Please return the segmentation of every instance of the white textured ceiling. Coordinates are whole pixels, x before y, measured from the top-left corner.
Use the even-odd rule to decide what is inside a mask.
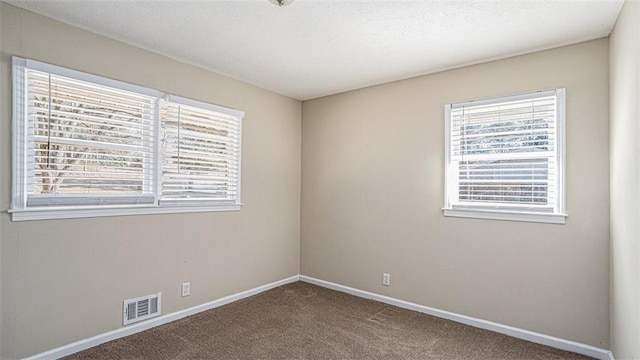
[[[304,100],[456,67],[607,36],[610,32],[622,5],[622,0],[601,1],[468,1],[368,0],[297,0],[288,6],[278,8],[267,0],[174,1],[68,1],[1,0],[8,3],[109,37],[221,73],[297,99]]]

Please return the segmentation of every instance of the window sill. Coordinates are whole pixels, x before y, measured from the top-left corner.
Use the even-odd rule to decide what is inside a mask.
[[[567,215],[565,214],[560,214],[525,212],[503,211],[499,210],[471,209],[450,209],[444,208],[444,216],[451,217],[458,217],[483,219],[528,222],[546,223],[561,224],[565,224]]]
[[[150,206],[148,205],[130,206],[70,207],[59,207],[35,208],[23,210],[8,210],[12,217],[12,221],[22,221],[41,220],[60,219],[83,218],[121,216],[161,214],[190,213],[228,211],[240,211],[242,204],[236,205],[202,206],[197,207],[195,206]]]

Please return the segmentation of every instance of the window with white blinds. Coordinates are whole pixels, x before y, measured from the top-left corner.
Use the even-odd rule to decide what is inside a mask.
[[[446,151],[447,155],[445,215],[450,216],[475,217],[497,219],[561,223],[565,222],[564,204],[564,88],[506,97],[446,105]]]
[[[30,60],[13,57],[14,123],[13,194],[11,211],[15,220],[122,215],[132,214],[227,210],[238,210],[240,203],[240,163],[241,121],[244,114],[240,111],[165,94],[145,88]]]
[[[161,140],[163,157],[161,203],[189,203],[194,201],[203,201],[219,203],[235,203],[239,189],[240,163],[240,123],[235,116],[219,111],[211,107],[196,107],[188,105],[188,100],[171,96],[168,101],[161,101]]]
[[[27,163],[27,205],[58,205],[82,203],[107,204],[122,202],[153,203],[150,182],[153,138],[154,98],[148,96],[90,83],[31,69],[26,69],[26,98],[28,114],[26,143]]]

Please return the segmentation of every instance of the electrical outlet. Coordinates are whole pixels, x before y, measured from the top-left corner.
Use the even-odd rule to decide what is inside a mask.
[[[383,285],[386,286],[390,286],[391,278],[390,274],[388,273],[383,273],[382,282]]]
[[[185,297],[190,295],[190,282],[184,282],[186,283],[182,283],[182,297]]]

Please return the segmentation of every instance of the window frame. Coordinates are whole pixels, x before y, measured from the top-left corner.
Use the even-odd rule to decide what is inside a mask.
[[[12,199],[9,211],[13,221],[135,215],[226,211],[239,211],[242,205],[241,194],[242,124],[245,112],[217,105],[168,94],[152,89],[29,59],[12,56],[12,112]],[[153,160],[150,172],[151,190],[154,202],[142,204],[135,203],[99,205],[91,204],[89,199],[97,197],[71,194],[60,197],[69,199],[78,198],[78,203],[69,200],[67,204],[47,206],[28,205],[28,188],[29,170],[27,164],[29,157],[27,153],[29,119],[27,113],[28,94],[25,81],[26,69],[35,70],[73,79],[154,97],[155,101],[152,122],[152,136],[150,148]],[[237,187],[237,194],[234,201],[217,203],[212,201],[200,202],[196,199],[183,204],[169,203],[160,203],[162,187],[162,158],[160,132],[161,122],[159,109],[161,100],[178,102],[190,106],[231,116],[238,122],[239,135],[237,162],[238,166]],[[134,198],[127,195],[116,194],[107,196],[115,199]]]
[[[566,201],[566,178],[565,160],[566,154],[565,150],[566,142],[566,89],[558,88],[496,97],[446,104],[444,108],[445,128],[444,200],[443,215],[447,217],[455,217],[544,223],[565,224],[567,215],[565,211]],[[548,212],[535,210],[525,205],[494,204],[487,203],[480,205],[466,204],[462,205],[451,203],[452,188],[456,185],[451,181],[452,173],[452,109],[466,106],[475,106],[496,104],[520,100],[532,99],[547,96],[556,96],[556,128],[557,138],[555,144],[555,156],[557,163],[557,203],[552,206],[556,209]]]

